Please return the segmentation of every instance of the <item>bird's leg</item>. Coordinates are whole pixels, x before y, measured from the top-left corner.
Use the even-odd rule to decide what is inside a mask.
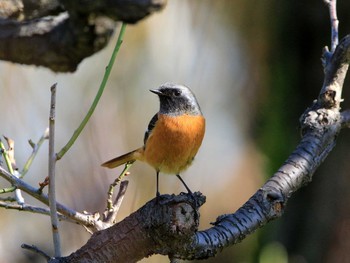
[[[189,195],[190,195],[194,202],[193,203],[194,206],[192,206],[194,209],[194,216],[196,220],[199,218],[199,215],[197,210],[199,206],[198,207],[197,201],[195,196],[189,188],[184,181],[180,176],[181,175],[177,174],[176,175],[178,178],[180,180],[187,190]]]
[[[156,174],[156,196],[158,200],[159,195],[160,197],[159,186],[159,171],[157,171]]]
[[[193,193],[192,192],[181,177],[180,176],[179,174],[176,175],[178,178],[182,183],[185,187],[189,194],[191,194],[193,197]]]

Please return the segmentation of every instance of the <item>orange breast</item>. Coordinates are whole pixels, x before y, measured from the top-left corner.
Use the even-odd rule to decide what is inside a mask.
[[[189,166],[192,162],[202,142],[205,131],[205,120],[203,116],[192,116],[188,115],[172,117],[170,116],[159,114],[157,124],[153,130],[146,143],[143,156],[143,160],[145,161],[157,170],[161,172],[172,174],[178,174]]]

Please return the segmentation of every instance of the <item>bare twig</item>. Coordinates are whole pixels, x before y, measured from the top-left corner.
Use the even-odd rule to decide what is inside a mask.
[[[16,187],[11,186],[13,187],[8,187],[0,189],[0,194],[8,193],[13,192],[16,190]]]
[[[62,204],[58,202],[56,204],[58,212],[67,217],[67,220],[73,221],[85,227],[92,233],[97,231],[102,230],[110,226],[110,225],[103,222],[98,214],[86,213],[81,213]],[[12,184],[16,188],[20,189],[29,194],[29,195],[47,205],[49,205],[49,200],[48,195],[44,193],[39,189],[35,188],[18,178],[11,174],[2,167],[0,165],[0,176]]]
[[[5,139],[8,145],[8,149],[6,150],[2,142],[0,140],[0,147],[2,151],[6,164],[10,173],[19,178],[19,174],[16,167],[16,163],[14,155],[14,141],[8,137],[4,136]],[[13,192],[14,190],[16,199],[19,204],[24,204],[24,199],[23,197],[20,189],[16,189],[15,187],[11,187],[6,189],[6,188],[1,190],[1,193],[12,192]]]
[[[339,21],[337,17],[336,2],[336,0],[324,0],[324,2],[328,5],[330,17],[331,27],[331,53],[335,53],[334,52],[338,44],[338,29]]]
[[[111,209],[106,209],[105,213],[104,214],[105,218],[103,221],[108,224],[113,225],[116,221],[116,217],[122,202],[126,192],[128,185],[128,181],[122,181],[120,184],[119,192],[118,193]]]
[[[46,177],[43,182],[39,182],[39,187],[38,192],[39,192],[41,193],[46,186],[49,185],[49,177]]]
[[[124,177],[128,175],[128,171],[131,166],[135,162],[133,161],[131,162],[126,163],[124,168],[120,175],[116,178],[114,182],[110,185],[108,193],[107,202],[107,206],[106,211],[112,210],[113,208],[113,203],[112,199],[113,197],[114,187],[120,183]]]
[[[5,147],[5,146],[1,140],[0,138],[0,149],[6,164],[8,170],[12,175],[14,172],[11,161],[9,156],[8,151]]]
[[[4,197],[6,198],[0,197],[0,201],[7,202],[16,202],[16,199],[13,197],[12,197],[8,196],[10,197]]]
[[[48,169],[49,179],[49,201],[50,213],[52,228],[55,257],[61,257],[61,249],[59,232],[58,225],[58,221],[56,201],[55,177],[55,166],[57,158],[55,152],[55,118],[56,96],[56,83],[51,88],[51,98],[49,122],[49,165]]]
[[[15,170],[17,169],[16,164],[14,152],[14,146],[15,142],[11,138],[7,137],[5,135],[3,136],[7,143],[8,147],[7,152],[9,160],[11,164],[13,170]]]
[[[39,150],[44,140],[49,138],[49,128],[47,128],[44,133],[36,144],[30,140],[29,139],[29,143],[33,149],[32,153],[25,164],[21,172],[20,178],[23,178],[28,171],[31,165]]]
[[[1,200],[0,203],[0,207],[2,207],[6,209],[10,209],[28,212],[45,215],[50,215],[50,211],[49,209],[31,205],[25,204],[15,204],[7,202],[12,200],[5,201]],[[59,219],[62,220],[71,221],[65,216],[61,214],[58,214]]]
[[[11,163],[12,168],[13,172],[13,175],[17,176],[15,177],[20,177],[16,164],[15,155],[15,144],[14,140],[5,136],[4,137],[8,145],[8,156]],[[20,189],[15,189],[15,196],[18,204],[24,204],[25,202]]]

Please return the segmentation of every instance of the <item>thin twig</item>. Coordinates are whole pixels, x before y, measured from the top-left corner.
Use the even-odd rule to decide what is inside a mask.
[[[121,27],[121,28],[118,39],[110,60],[107,67],[106,68],[104,76],[99,88],[99,89],[93,102],[89,110],[79,126],[74,132],[72,136],[65,146],[58,152],[57,156],[57,160],[61,159],[63,156],[70,148],[74,143],[86,125],[93,113],[103,93],[105,87],[117,54],[123,41],[126,25],[124,22]]]
[[[20,175],[17,168],[16,164],[15,155],[15,142],[11,138],[4,136],[3,136],[5,139],[8,145],[8,155],[13,171],[13,175],[16,175],[14,176],[19,177]],[[24,204],[25,202],[24,197],[23,199],[22,193],[20,189],[15,189],[15,196],[18,204]]]
[[[43,182],[39,182],[39,187],[38,192],[41,193],[42,193],[43,189],[47,186],[49,185],[49,177],[46,177]]]
[[[128,186],[129,181],[121,181],[119,191],[116,197],[114,202],[113,207],[111,210],[106,210],[104,214],[105,216],[104,222],[111,225],[115,223],[117,215],[123,200]]]
[[[49,209],[31,205],[25,204],[16,204],[10,203],[8,202],[13,200],[9,199],[6,201],[0,200],[0,207],[2,207],[6,209],[10,209],[28,212],[45,215],[50,215],[50,211]],[[61,214],[58,214],[58,216],[60,220],[64,220],[71,221],[65,216]]]
[[[21,172],[20,178],[23,178],[28,171],[39,150],[44,141],[44,140],[49,138],[49,129],[47,128],[44,133],[36,144],[29,140],[29,144],[32,146],[33,150],[31,154],[25,164]]]
[[[4,197],[6,198],[0,197],[0,201],[7,202],[16,202],[16,199],[12,197],[8,196],[10,197]]]
[[[4,188],[0,189],[0,194],[8,193],[13,192],[16,190],[16,187],[6,187],[8,188]]]
[[[61,257],[61,249],[59,232],[58,225],[58,221],[56,201],[55,184],[55,168],[56,160],[55,147],[54,149],[55,143],[55,118],[56,96],[56,83],[51,88],[51,102],[50,106],[49,127],[49,165],[48,169],[49,177],[49,201],[50,213],[52,229],[54,248],[54,253],[55,257]]]
[[[107,200],[107,209],[105,210],[109,211],[113,209],[113,203],[112,199],[113,197],[114,187],[120,183],[124,177],[124,176],[128,175],[128,171],[131,166],[135,162],[133,161],[131,162],[126,163],[124,168],[122,172],[121,173],[110,186],[109,188]]]
[[[14,150],[15,149],[14,146],[14,140],[13,140],[10,138],[4,135],[3,136],[7,143],[8,147],[7,154],[13,170],[16,170],[16,164]]]
[[[48,195],[39,191],[39,189],[35,188],[27,183],[11,174],[6,170],[0,166],[0,176],[11,183],[13,186],[22,190],[34,198],[38,200],[47,205],[49,205],[49,200]],[[72,220],[80,224],[91,227],[96,223],[92,218],[92,215],[88,214],[88,215],[81,213],[66,206],[58,202],[56,203],[58,212],[66,216]]]
[[[9,172],[12,174],[14,174],[13,168],[11,162],[10,158],[9,157],[7,149],[6,150],[5,146],[1,140],[0,138],[0,146],[1,152],[5,161],[7,167]]]
[[[8,150],[6,150],[1,140],[0,141],[0,147],[2,151],[7,167],[11,174],[19,178],[19,174],[16,168],[16,164],[14,154],[14,141],[11,139],[5,136],[3,136],[5,139],[8,145]],[[16,199],[19,204],[24,204],[24,202],[25,202],[20,189],[16,189],[15,187],[13,187],[9,188],[1,189],[0,193],[13,192],[14,190]]]
[[[328,5],[330,17],[331,27],[331,53],[335,53],[334,52],[339,42],[338,39],[338,29],[339,21],[337,17],[336,2],[336,0],[324,0],[324,2]]]

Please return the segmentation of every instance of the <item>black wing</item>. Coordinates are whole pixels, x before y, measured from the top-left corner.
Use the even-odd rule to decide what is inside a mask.
[[[158,114],[159,113],[155,114],[149,123],[149,124],[145,133],[144,138],[144,145],[146,145],[147,140],[151,132],[155,126],[157,121],[158,121]]]

